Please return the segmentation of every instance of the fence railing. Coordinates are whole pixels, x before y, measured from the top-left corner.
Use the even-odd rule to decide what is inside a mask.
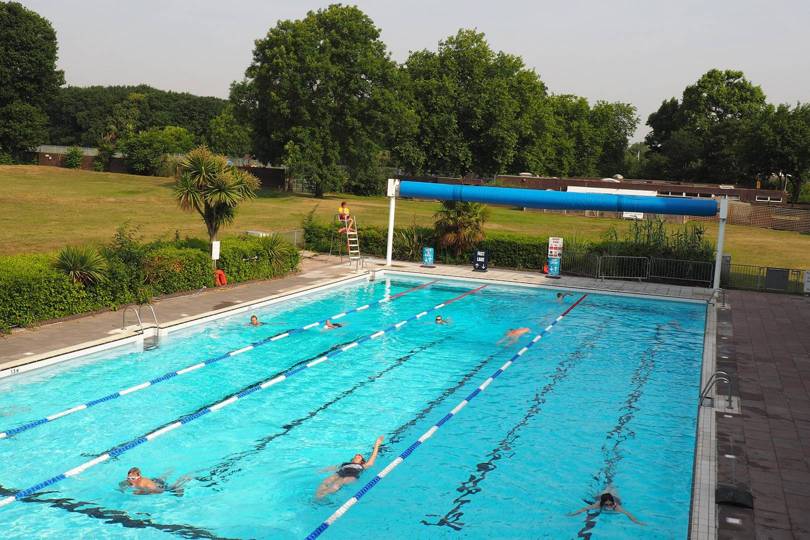
[[[266,237],[275,234],[291,243],[295,247],[300,249],[304,247],[304,229],[294,229],[296,230],[282,231],[275,231],[271,232],[250,230],[252,231],[246,231],[247,235],[253,236]]]
[[[782,292],[794,294],[800,294],[810,292],[805,290],[804,285],[805,271],[797,269],[789,269],[737,264],[724,264],[721,273],[721,287],[732,289],[743,289],[761,291]]]
[[[566,275],[570,275],[603,279],[622,279],[707,287],[711,287],[714,274],[714,264],[710,262],[630,256],[615,256],[588,254],[564,253],[561,262],[561,272]]]
[[[646,257],[622,256],[600,256],[599,277],[603,279],[631,279],[640,281],[649,279],[650,259]]]
[[[651,281],[672,282],[681,282],[688,285],[693,284],[703,285],[707,287],[711,287],[714,276],[714,263],[703,261],[694,261],[674,259],[650,258],[650,273],[649,278]]]

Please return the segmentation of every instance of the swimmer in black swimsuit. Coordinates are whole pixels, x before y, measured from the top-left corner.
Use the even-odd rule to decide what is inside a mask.
[[[381,435],[376,441],[371,455],[367,461],[362,454],[357,454],[348,462],[344,462],[337,466],[324,469],[322,472],[329,471],[335,471],[335,473],[323,481],[316,491],[316,497],[319,499],[327,495],[335,492],[345,485],[356,481],[364,470],[373,466],[384,438]]]
[[[327,319],[325,322],[324,329],[326,330],[330,330],[339,328],[343,327],[343,323],[334,323]]]

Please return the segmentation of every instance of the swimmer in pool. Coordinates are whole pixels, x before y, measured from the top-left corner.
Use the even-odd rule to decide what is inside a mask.
[[[514,345],[520,338],[522,336],[530,331],[530,329],[526,327],[521,327],[523,328],[510,329],[506,332],[505,336],[496,343],[497,345],[506,344],[507,346]]]
[[[435,324],[445,325],[450,323],[449,319],[443,319],[441,315],[437,315],[435,318]]]
[[[556,295],[557,302],[562,302],[567,296],[571,296],[574,294],[568,292],[564,293],[559,291]]]
[[[590,510],[598,510],[599,513],[604,512],[614,512],[624,514],[633,522],[640,525],[645,525],[638,520],[621,506],[619,497],[609,488],[599,495],[599,500],[595,503],[568,514],[571,517]]]
[[[144,495],[157,494],[169,491],[180,497],[183,493],[183,485],[188,482],[189,477],[182,477],[175,483],[169,486],[164,478],[145,478],[138,467],[133,467],[128,471],[126,480],[120,483],[120,487],[123,489],[130,487],[134,488],[135,495]]]
[[[362,454],[355,454],[352,459],[337,466],[324,469],[322,472],[329,471],[335,471],[335,473],[324,480],[318,488],[315,495],[319,499],[340,489],[345,485],[355,482],[363,471],[373,466],[384,438],[383,436],[379,436],[376,440],[371,455],[367,461]]]
[[[264,324],[265,323],[260,322],[257,317],[256,315],[252,315],[250,319],[250,326],[260,326]]]
[[[334,323],[327,319],[325,322],[324,329],[329,330],[330,330],[343,327],[343,323]]]

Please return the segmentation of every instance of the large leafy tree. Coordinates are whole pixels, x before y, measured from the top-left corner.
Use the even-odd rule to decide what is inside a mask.
[[[63,72],[56,69],[57,51],[56,35],[49,21],[16,2],[0,2],[0,127],[0,152],[19,158],[26,150],[45,141],[46,134],[45,127],[47,121],[42,109],[53,97],[58,88],[64,81]]]
[[[403,69],[408,75],[412,97],[420,121],[417,139],[418,150],[414,156],[424,156],[423,162],[407,163],[412,171],[461,175],[471,172],[483,175],[491,175],[506,172],[515,165],[521,168],[538,166],[544,158],[536,149],[525,150],[538,127],[543,125],[541,101],[547,92],[545,86],[535,72],[526,68],[520,57],[492,50],[482,33],[471,30],[462,30],[441,42],[437,52],[424,50],[411,53]]]
[[[159,90],[146,85],[132,86],[62,87],[47,105],[46,111],[51,120],[50,141],[55,144],[94,146],[103,136],[112,134],[111,125],[120,131],[126,123],[131,125],[130,133],[172,125],[185,128],[192,133],[198,143],[207,138],[211,121],[222,111],[227,102],[219,98],[199,96],[190,94]]]
[[[657,168],[654,173],[665,178],[691,180],[718,181],[735,181],[745,176],[745,164],[740,158],[740,148],[746,124],[766,107],[765,96],[760,87],[747,80],[741,71],[713,69],[706,73],[694,84],[686,87],[680,101],[674,98],[664,101],[659,109],[649,116],[648,124],[652,129],[646,140],[652,152],[658,154],[659,158],[652,161]]]
[[[276,163],[283,162],[306,176],[318,197],[326,191],[343,187],[344,179],[353,191],[361,193],[380,192],[385,177],[379,165],[389,150],[397,154],[397,144],[413,127],[415,119],[398,92],[400,75],[372,21],[356,7],[333,5],[328,8],[308,13],[304,19],[281,21],[256,43],[252,65],[246,70],[246,80],[231,90],[252,113],[255,152],[259,159]],[[336,174],[338,168],[344,168],[344,174]]]
[[[174,126],[167,126],[161,129],[153,128],[130,136],[123,140],[119,147],[125,157],[128,168],[136,174],[153,175],[158,173],[165,161],[167,155],[185,153],[194,147],[194,138],[185,128]]]
[[[632,104],[622,103],[611,103],[599,100],[591,109],[591,122],[598,134],[600,149],[599,155],[596,165],[597,172],[603,176],[612,176],[619,173],[627,176],[628,167],[625,160],[630,138],[634,133],[639,121],[636,108]]]
[[[251,133],[249,128],[237,120],[234,113],[234,105],[229,102],[218,115],[211,119],[208,130],[208,143],[212,151],[229,156],[240,157],[250,153],[252,148],[251,143]]]
[[[180,163],[180,172],[174,187],[175,199],[183,210],[197,212],[204,221],[210,241],[216,240],[219,231],[222,226],[232,223],[235,218],[237,207],[246,200],[255,198],[260,185],[258,179],[244,170],[229,165],[225,156],[215,154],[205,147],[198,147],[189,152]]]
[[[750,175],[755,178],[766,179],[773,175],[784,176],[792,201],[797,202],[804,183],[810,175],[810,104],[797,104],[794,108],[784,104],[775,107],[769,106],[748,123],[741,158],[747,165]]]

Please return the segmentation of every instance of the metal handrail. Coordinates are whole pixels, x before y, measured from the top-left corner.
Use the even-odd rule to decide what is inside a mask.
[[[704,401],[710,395],[708,395],[712,388],[716,388],[717,383],[721,382],[729,385],[729,392],[727,395],[727,404],[728,408],[732,408],[732,403],[731,388],[732,384],[730,378],[726,372],[718,370],[710,376],[700,393],[699,400],[699,406],[702,406]]]
[[[139,309],[137,311],[134,305],[129,305],[124,308],[122,315],[122,329],[126,329],[126,316],[127,312],[131,309],[136,316],[138,324],[139,333],[143,333],[143,325],[142,320],[140,316]]]
[[[159,322],[157,318],[155,310],[152,304],[140,304],[137,311],[139,321],[142,321],[142,317],[140,315],[141,311],[144,307],[148,307],[151,312],[154,320],[156,328],[160,328]]]

